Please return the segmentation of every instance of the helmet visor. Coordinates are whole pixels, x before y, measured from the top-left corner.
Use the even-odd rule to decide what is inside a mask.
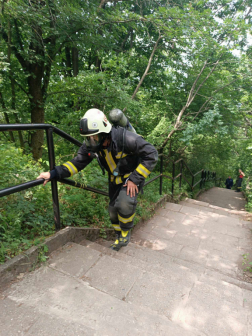
[[[88,126],[88,119],[84,118],[82,120],[81,118],[80,125],[80,134],[86,136],[84,135],[95,134],[99,132],[98,124],[95,122],[92,124],[93,128],[94,129],[89,129]]]

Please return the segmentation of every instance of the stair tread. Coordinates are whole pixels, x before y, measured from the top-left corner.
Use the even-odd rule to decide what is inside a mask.
[[[69,320],[59,314],[52,314],[52,312],[43,310],[43,311],[35,309],[32,305],[21,304],[20,301],[12,300],[6,297],[4,300],[0,300],[0,308],[1,314],[0,325],[1,335],[7,336],[22,335],[28,335],[32,336],[37,335],[41,336],[56,335],[63,335],[74,336],[78,335],[87,336],[96,336],[95,330],[91,327],[87,327],[83,322],[79,323],[75,323],[75,321]]]
[[[0,330],[13,330],[16,326],[17,333],[32,335],[37,333],[41,335],[56,334],[103,336],[124,335],[159,335],[200,336],[213,335],[217,336],[248,335],[252,332],[252,284],[244,282],[239,275],[238,260],[243,252],[249,250],[252,243],[250,228],[252,224],[242,220],[240,214],[201,201],[185,200],[178,204],[166,202],[162,209],[158,210],[153,218],[133,232],[131,242],[117,253],[108,248],[111,243],[101,239],[96,242],[84,240],[79,243],[68,243],[50,255],[47,265],[35,270],[13,285],[5,292],[0,304],[0,310],[4,312],[0,319]],[[13,326],[12,311],[15,315],[15,321],[21,322]]]
[[[181,325],[167,318],[169,308],[167,303],[165,303],[166,311],[159,314],[153,310],[150,300],[141,305],[139,305],[127,299],[123,300],[90,286],[88,281],[69,276],[50,267],[45,266],[28,275],[25,279],[14,285],[8,292],[8,299],[20,304],[24,307],[32,307],[37,314],[42,312],[44,314],[49,312],[58,318],[63,318],[66,322],[78,324],[94,330],[101,335],[156,335],[166,335],[168,334],[182,336],[204,335],[200,332],[186,324]],[[143,279],[140,277],[144,282],[149,280]],[[136,300],[137,296],[130,300]],[[107,263],[112,261],[107,259]],[[176,291],[171,293],[175,295]]]
[[[204,269],[202,267],[197,269],[192,269],[180,264],[174,263],[173,260],[170,256],[164,255],[154,251],[150,251],[147,249],[131,243],[126,247],[122,248],[119,252],[113,251],[108,248],[111,242],[104,241],[100,241],[100,243],[91,242],[87,240],[83,240],[80,244],[81,244],[89,248],[93,249],[117,259],[123,261],[141,269],[145,271],[151,272],[160,276],[174,279],[175,281],[179,280],[182,276],[186,276],[195,280],[201,273]],[[142,256],[141,258],[140,255],[135,256],[134,254],[129,252],[133,248],[137,249],[140,254],[141,252]]]

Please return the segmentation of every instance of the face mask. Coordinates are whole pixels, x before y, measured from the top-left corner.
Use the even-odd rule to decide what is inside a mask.
[[[98,134],[98,138],[96,141],[93,136],[86,136],[85,139],[85,143],[87,147],[87,149],[93,152],[97,152],[102,149],[102,144],[104,141],[104,140],[101,134]]]

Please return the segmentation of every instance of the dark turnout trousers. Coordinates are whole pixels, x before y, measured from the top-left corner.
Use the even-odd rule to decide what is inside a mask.
[[[127,187],[123,187],[123,184],[115,185],[111,182],[109,185],[109,198],[110,196],[109,213],[111,222],[115,230],[119,233],[121,230],[126,231],[130,230],[134,224],[134,219],[137,202],[137,198],[138,194],[136,196],[130,197],[130,195],[127,195]]]

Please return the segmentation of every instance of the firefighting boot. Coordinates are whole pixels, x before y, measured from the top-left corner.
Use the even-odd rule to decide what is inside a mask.
[[[127,246],[130,241],[130,237],[131,235],[130,231],[123,231],[122,229],[121,234],[119,240],[119,242],[122,248],[122,246]]]
[[[121,233],[121,231],[116,231],[115,229],[116,238],[115,242],[110,245],[110,248],[113,250],[118,251],[120,249],[119,244],[119,240]]]
[[[121,247],[126,246],[127,246],[130,240],[130,231],[121,231],[120,236],[113,244],[112,243],[110,247],[112,250],[119,251]]]

